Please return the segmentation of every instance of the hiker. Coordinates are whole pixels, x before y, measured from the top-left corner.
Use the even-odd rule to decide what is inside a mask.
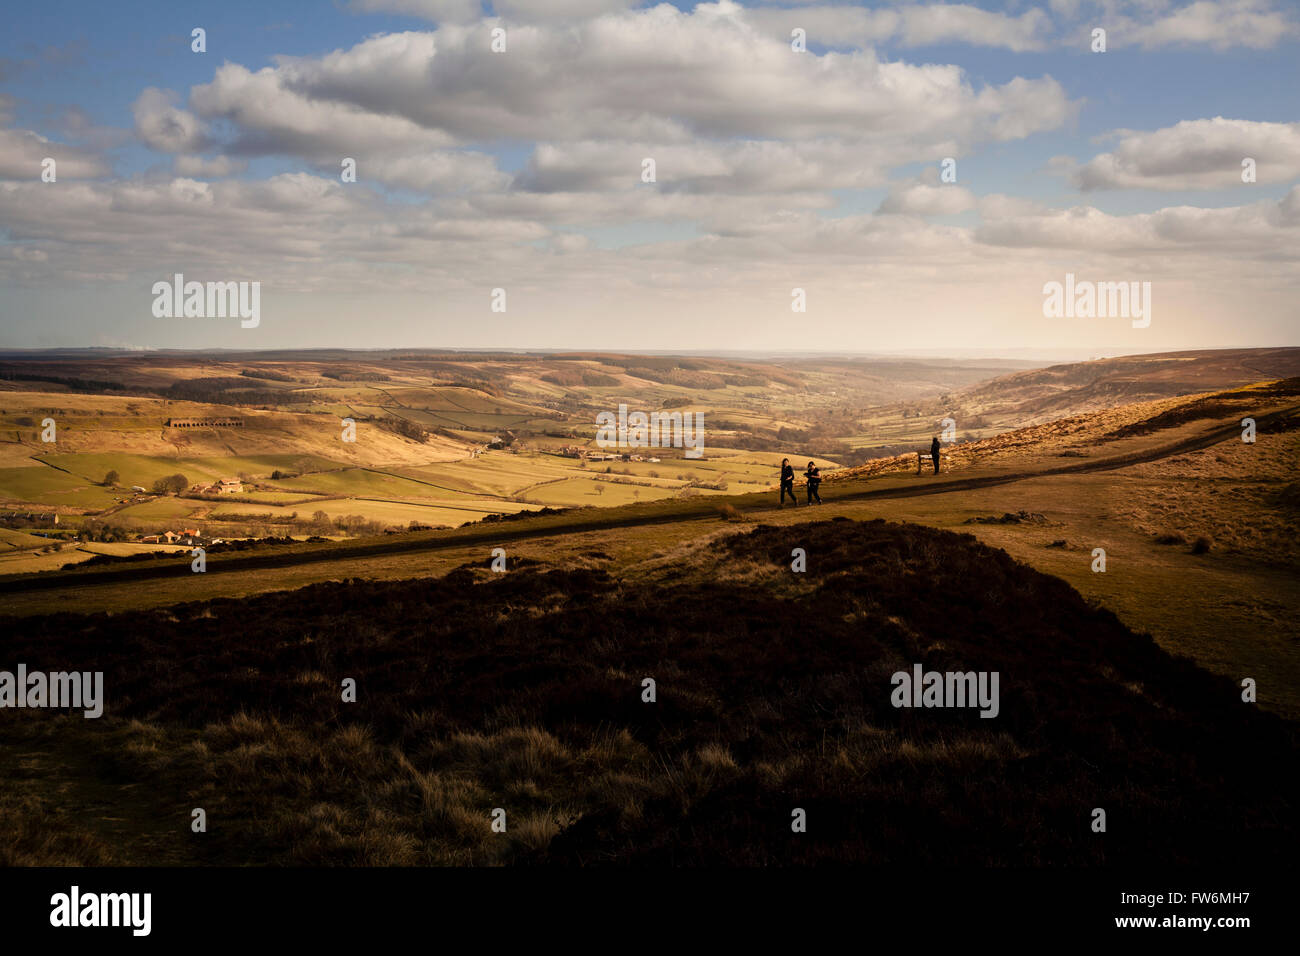
[[[817,504],[822,503],[819,493],[819,486],[821,481],[819,468],[816,466],[815,462],[810,460],[807,467],[805,474],[807,481],[807,503],[810,505],[814,503],[814,498]]]
[[[790,464],[788,458],[782,460],[780,483],[780,507],[784,507],[785,496],[788,493],[793,505],[797,506],[797,500],[794,490],[794,480],[795,474],[793,468]]]
[[[930,455],[933,460],[934,474],[938,475],[940,467],[940,442],[938,437],[934,435],[930,450]]]

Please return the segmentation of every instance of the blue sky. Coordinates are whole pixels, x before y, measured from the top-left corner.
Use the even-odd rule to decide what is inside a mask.
[[[462,0],[357,0],[351,3],[53,3],[9,10],[0,56],[0,344],[279,347],[294,343],[586,348],[599,321],[601,347],[804,348],[788,330],[789,288],[804,285],[826,347],[849,350],[996,347],[1141,349],[1294,342],[1300,35],[1296,5],[1265,0],[1057,0],[1051,3],[681,4],[675,14],[620,0],[523,0],[481,5]],[[1120,281],[1150,277],[1173,312],[1145,338],[1118,324],[1044,325],[1038,289],[1067,269]],[[175,269],[201,280],[260,280],[270,313],[255,333],[208,320],[158,324],[143,290]],[[938,159],[952,152],[959,165],[954,189],[936,181]],[[496,58],[486,48],[491,27],[504,26],[513,44]],[[491,288],[513,292],[506,314],[483,313]],[[1235,166],[1258,151],[1259,181],[1243,186]],[[61,163],[57,183],[42,183],[35,162],[50,154]],[[637,182],[641,155],[657,155],[658,182]],[[338,161],[356,154],[360,181],[340,183]],[[807,53],[788,50],[790,27],[808,29]],[[1088,49],[1093,26],[1108,29],[1106,53]],[[207,30],[207,53],[190,51],[192,28]]]

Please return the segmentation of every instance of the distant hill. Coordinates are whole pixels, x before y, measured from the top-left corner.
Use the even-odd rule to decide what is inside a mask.
[[[1111,358],[1010,373],[964,389],[952,395],[952,404],[972,414],[1000,421],[1014,419],[1018,425],[1026,425],[1129,403],[1216,390],[1300,375],[1300,348],[1279,348],[1174,352]]]

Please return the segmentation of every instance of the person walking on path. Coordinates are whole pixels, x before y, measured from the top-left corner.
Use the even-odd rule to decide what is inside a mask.
[[[782,460],[780,482],[780,507],[784,507],[785,496],[788,493],[793,505],[797,506],[797,500],[794,490],[794,482],[795,474],[793,468],[790,464],[788,458]]]
[[[814,501],[818,504],[822,503],[819,492],[819,488],[821,480],[819,468],[816,466],[815,462],[810,460],[807,467],[805,474],[807,481],[807,502],[810,506]]]
[[[940,468],[940,442],[938,437],[934,435],[930,450],[930,456],[932,457],[934,469],[934,474],[938,475]]]

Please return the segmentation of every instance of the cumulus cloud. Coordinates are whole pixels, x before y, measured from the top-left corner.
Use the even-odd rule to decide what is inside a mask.
[[[1107,135],[1118,140],[1117,147],[1078,166],[1062,161],[1055,165],[1066,170],[1072,182],[1083,190],[1138,188],[1169,190],[1224,188],[1242,185],[1242,160],[1248,158],[1255,160],[1257,181],[1263,183],[1289,182],[1300,175],[1300,123],[1259,122],[1215,117],[1211,119],[1190,120],[1150,132],[1118,130]]]
[[[683,141],[697,137],[799,138],[862,136],[909,137],[912,141],[1006,139],[1060,126],[1072,111],[1061,85],[1051,78],[1017,79],[1000,86],[974,87],[958,67],[881,61],[871,52],[792,55],[788,44],[756,30],[740,8],[700,6],[690,14],[662,5],[563,26],[529,25],[510,31],[510,53],[498,55],[488,51],[486,25],[445,25],[433,33],[388,34],[318,58],[280,58],[278,66],[253,73],[232,64],[220,68],[211,83],[193,89],[190,105],[204,118],[227,118],[241,127],[248,147],[266,141],[319,140],[330,126],[343,126],[349,138],[434,136],[456,142],[607,139]]]
[[[905,48],[951,43],[1002,48],[1018,52],[1045,49],[1052,44],[1050,17],[1041,10],[1032,9],[1016,16],[985,10],[971,4],[910,4],[896,8],[868,8],[846,5],[812,5],[793,8],[752,10],[745,14],[748,20],[771,35],[783,36],[788,44],[793,28],[805,29],[809,41],[831,47],[841,48],[893,43]]]
[[[42,163],[47,158],[55,159],[58,180],[103,177],[111,171],[103,157],[87,149],[53,142],[33,131],[22,129],[0,129],[0,179],[25,180],[40,180],[42,173]]]
[[[702,141],[694,143],[630,143],[618,141],[588,141],[560,144],[540,143],[514,181],[515,188],[536,192],[625,191],[642,188],[642,164],[647,158],[654,161],[658,193],[776,194],[871,187],[885,182],[890,168],[915,159],[915,147],[903,142],[868,142],[819,139],[804,141]]]
[[[201,121],[191,113],[176,105],[177,95],[171,91],[150,87],[142,92],[132,107],[136,133],[145,144],[158,151],[169,153],[195,152],[204,150],[210,143]]]
[[[1160,12],[1148,20],[1125,16],[1117,22],[1114,41],[1116,46],[1137,45],[1148,49],[1166,47],[1205,46],[1218,50],[1240,47],[1260,49],[1274,47],[1282,38],[1298,33],[1294,7],[1287,13],[1269,0],[1197,0],[1184,6],[1156,5]]]
[[[1176,253],[1223,257],[1241,256],[1300,260],[1300,223],[1294,214],[1300,201],[1300,187],[1295,187],[1280,201],[1269,200],[1235,207],[1205,208],[1188,206],[1170,207],[1148,214],[1112,215],[1090,206],[1034,212],[1028,215],[1014,212],[999,219],[987,219],[973,232],[976,241],[990,245],[1031,249],[1071,249],[1125,256]]]
[[[296,172],[257,182],[176,179],[163,183],[73,183],[56,191],[36,182],[0,184],[0,215],[14,241],[47,252],[49,270],[128,273],[174,266],[185,271],[252,271],[279,282],[318,288],[384,289],[399,276],[413,285],[490,283],[505,262],[518,281],[551,282],[546,261],[556,247],[573,256],[602,254],[542,224],[534,209],[514,207],[508,196],[491,203],[457,200],[412,204],[388,201],[366,187]],[[927,214],[976,207],[983,219],[973,227],[940,226],[913,215],[858,215],[827,218],[812,209],[766,209],[756,200],[727,229],[728,202],[698,212],[703,226],[700,238],[649,243],[636,256],[689,270],[708,262],[731,277],[850,267],[865,260],[939,262],[955,274],[978,267],[994,249],[1014,248],[1032,256],[1064,250],[1119,257],[1156,254],[1180,260],[1182,270],[1193,275],[1226,259],[1300,261],[1300,186],[1281,199],[1225,208],[1174,207],[1147,214],[1115,215],[1087,206],[1059,210],[1008,197],[986,197],[976,202],[960,186],[911,183],[897,193],[895,212]],[[634,259],[608,260],[606,279],[636,285],[649,281]],[[701,202],[699,197],[681,196],[677,216]]]
[[[940,44],[965,44],[1025,52],[1060,48],[1087,49],[1091,30],[1099,25],[1107,29],[1109,47],[1138,46],[1149,49],[1172,47],[1201,47],[1217,50],[1236,48],[1270,48],[1299,30],[1294,5],[1278,0],[1050,0],[1045,9],[1036,6],[1015,15],[960,3],[901,3],[897,6],[869,8],[845,4],[778,2],[747,13],[748,19],[771,33],[788,39],[792,28],[804,28],[810,41],[837,48],[880,44],[911,48]]]
[[[927,215],[947,215],[960,213],[976,207],[977,201],[973,194],[963,187],[952,184],[907,183],[895,186],[881,203],[877,211],[882,214]]]
[[[953,153],[985,141],[1007,141],[1060,126],[1077,108],[1052,78],[1016,78],[1001,85],[974,86],[957,66],[881,62],[871,51],[795,56],[786,41],[766,35],[736,5],[722,2],[686,13],[664,5],[561,24],[543,22],[510,29],[510,55],[487,50],[487,22],[441,24],[436,31],[384,34],[318,57],[284,57],[257,72],[228,62],[190,93],[187,111],[161,90],[146,90],[135,107],[140,137],[163,151],[195,153],[215,125],[232,131],[220,150],[230,156],[295,155],[320,172],[333,171],[344,157],[354,158],[368,180],[430,193],[505,190],[513,181],[478,144],[535,142],[534,153],[513,180],[514,188],[533,192],[583,192],[634,189],[645,156],[660,164],[661,192],[785,193],[878,185],[900,164]],[[176,171],[209,175],[188,159]]]
[[[1020,51],[1045,49],[1050,43],[1051,19],[1043,10],[1032,9],[1013,16],[969,4],[953,3],[911,3],[895,8],[869,9],[846,4],[820,3],[815,0],[788,0],[779,4],[780,9],[757,9],[727,0],[695,5],[699,14],[741,18],[788,44],[792,28],[803,28],[811,41],[840,48],[895,42],[906,48],[954,42]],[[656,4],[639,0],[494,0],[484,4],[484,12],[500,17],[506,25],[582,20]],[[464,23],[475,19],[479,4],[454,0],[355,0],[351,8],[359,12],[391,12],[415,15],[439,23]]]

